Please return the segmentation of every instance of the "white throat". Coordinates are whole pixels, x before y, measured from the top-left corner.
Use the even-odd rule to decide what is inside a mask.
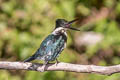
[[[67,36],[66,30],[64,28],[60,27],[58,28],[56,28],[52,33],[52,34],[57,35],[60,33],[62,33],[66,35]]]

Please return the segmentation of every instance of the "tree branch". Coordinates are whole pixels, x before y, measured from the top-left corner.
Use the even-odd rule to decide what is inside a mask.
[[[52,64],[51,62],[51,64],[47,64],[45,68],[45,71],[67,71],[74,72],[89,73],[96,73],[104,75],[110,75],[115,73],[119,73],[120,71],[120,65],[110,66],[105,66],[107,67],[103,66],[89,65],[83,65],[73,64],[60,62],[60,64],[59,62],[56,66],[56,64]],[[14,62],[0,61],[0,69],[15,70],[28,70],[37,71],[41,71],[42,67],[42,64],[35,63],[31,63],[27,62],[26,63],[22,62]]]

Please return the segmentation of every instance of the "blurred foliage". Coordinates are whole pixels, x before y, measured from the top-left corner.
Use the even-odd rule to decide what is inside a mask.
[[[54,28],[55,24],[55,20],[58,18],[63,18],[69,20],[71,20],[75,18],[79,18],[81,21],[79,21],[75,26],[79,26],[81,30],[86,31],[92,31],[104,35],[104,39],[99,43],[93,46],[87,46],[87,48],[82,52],[77,51],[74,44],[74,31],[69,31],[68,34],[68,40],[67,47],[62,53],[59,58],[60,61],[73,63],[80,64],[78,63],[86,64],[90,63],[91,64],[97,63],[97,65],[107,65],[120,64],[120,26],[119,28],[120,22],[120,1],[114,0],[0,0],[0,60],[13,61],[22,61],[32,55],[40,45],[40,44],[48,34],[50,34]],[[5,71],[1,70],[0,73],[0,80],[120,80],[120,74],[115,74],[111,76],[106,76],[94,74],[83,74],[67,72],[58,72],[60,71],[52,72],[45,72],[43,73],[31,71]],[[88,21],[87,24],[82,24],[82,27],[80,27],[81,22],[83,20],[87,17],[91,16],[92,13],[94,13],[94,9],[98,11],[102,8],[112,9],[111,10],[108,15],[109,16],[102,19],[95,20],[95,22]],[[92,17],[93,20],[96,17]]]

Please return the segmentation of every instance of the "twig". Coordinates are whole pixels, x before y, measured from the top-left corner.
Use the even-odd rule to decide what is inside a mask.
[[[45,68],[45,71],[67,71],[74,72],[89,73],[96,73],[104,75],[110,75],[115,73],[119,73],[120,71],[120,65],[110,66],[105,66],[107,67],[103,66],[89,65],[84,65],[74,64],[59,62],[61,63],[56,64],[58,65],[54,64],[47,64]],[[41,71],[42,67],[42,64],[35,63],[31,63],[27,62],[26,63],[22,62],[12,62],[4,61],[0,61],[0,69],[15,70],[28,70],[37,71]]]

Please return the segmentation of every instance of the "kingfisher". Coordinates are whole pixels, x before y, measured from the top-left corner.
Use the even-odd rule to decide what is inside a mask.
[[[43,67],[43,71],[40,72],[43,72],[46,65],[47,63],[48,65],[49,61],[54,61],[55,59],[57,64],[59,61],[57,59],[58,55],[59,56],[66,46],[67,40],[67,35],[66,31],[70,29],[72,30],[81,31],[78,29],[74,28],[71,26],[73,22],[75,22],[79,19],[75,19],[71,21],[68,21],[64,19],[57,19],[56,22],[55,28],[50,35],[47,36],[42,42],[40,46],[35,53],[36,54],[34,54],[23,62],[28,62],[36,59],[41,60],[45,61],[44,62]]]

